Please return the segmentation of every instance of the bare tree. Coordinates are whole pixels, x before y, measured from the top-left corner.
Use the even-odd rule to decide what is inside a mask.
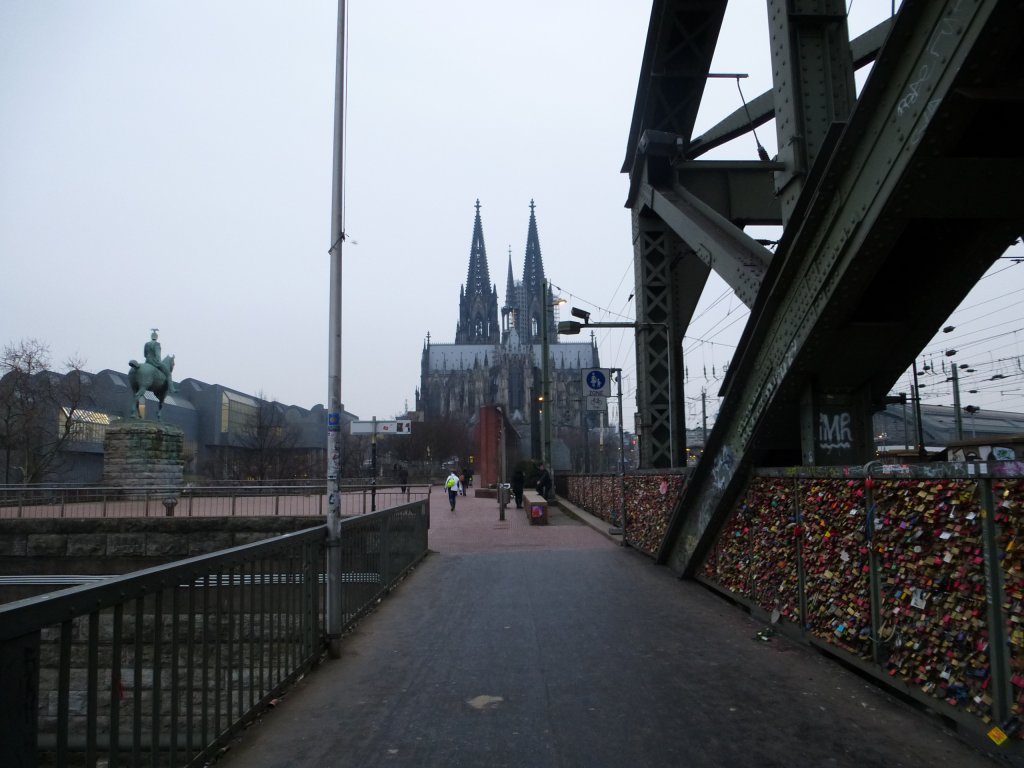
[[[82,361],[70,358],[65,364],[67,376],[50,370],[50,350],[46,344],[35,339],[25,339],[5,346],[0,357],[0,449],[3,453],[4,482],[38,483],[60,471],[63,447],[74,438],[78,421],[76,415],[82,404]]]
[[[410,436],[393,438],[395,456],[404,461],[424,461],[429,457],[436,462],[443,461],[453,456],[459,456],[464,459],[474,452],[472,430],[462,419],[450,415],[413,423]]]
[[[294,477],[305,464],[296,447],[300,437],[298,429],[287,421],[284,407],[279,403],[266,400],[262,392],[257,395],[257,405],[248,419],[245,427],[239,434],[239,445],[244,454],[239,463],[245,479],[264,480]]]

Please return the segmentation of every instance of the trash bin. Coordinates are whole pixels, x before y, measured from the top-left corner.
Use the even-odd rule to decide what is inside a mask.
[[[530,493],[525,495],[524,493],[530,525],[548,525],[548,519],[547,504],[543,497],[538,494]]]

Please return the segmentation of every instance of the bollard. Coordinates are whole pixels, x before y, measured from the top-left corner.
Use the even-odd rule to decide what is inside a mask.
[[[174,509],[177,503],[177,498],[172,496],[173,497],[167,497],[162,500],[162,502],[165,508],[165,517],[174,517]]]

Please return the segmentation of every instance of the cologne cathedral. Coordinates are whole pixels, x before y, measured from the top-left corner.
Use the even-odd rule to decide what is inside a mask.
[[[565,442],[560,438],[584,431],[588,426],[581,370],[600,366],[595,341],[563,343],[558,338],[555,299],[550,289],[545,290],[545,278],[534,205],[531,200],[525,254],[520,280],[515,279],[510,252],[505,290],[499,316],[499,294],[491,282],[478,199],[472,235],[466,283],[460,288],[459,314],[454,343],[435,343],[428,334],[422,354],[420,386],[416,404],[424,419],[453,416],[470,426],[476,425],[481,407],[500,405],[518,433],[521,448],[537,454],[541,381],[542,340],[545,329],[548,336],[550,384],[552,399],[553,458],[556,465],[568,463]]]

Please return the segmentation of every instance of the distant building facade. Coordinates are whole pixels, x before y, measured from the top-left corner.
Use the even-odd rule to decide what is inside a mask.
[[[480,210],[477,200],[466,282],[459,290],[459,314],[454,343],[436,343],[428,333],[422,352],[420,386],[416,396],[417,408],[426,420],[453,417],[472,427],[478,423],[480,409],[485,406],[500,406],[519,435],[522,452],[538,454],[543,333],[546,329],[550,352],[550,384],[553,408],[553,457],[557,464],[567,464],[565,444],[558,436],[566,430],[585,431],[589,425],[600,426],[598,414],[588,420],[581,371],[600,366],[598,351],[593,338],[588,342],[561,343],[557,333],[557,318],[551,289],[545,290],[545,278],[534,204],[531,200],[524,262],[520,280],[515,279],[510,252],[504,298],[500,310],[497,288],[491,283]]]
[[[161,422],[180,428],[184,436],[185,475],[202,479],[219,480],[322,478],[326,473],[326,412],[323,405],[306,408],[272,402],[217,384],[210,384],[188,377],[177,383],[178,391],[165,397]],[[109,426],[128,416],[134,404],[127,374],[107,369],[96,373],[73,371],[63,375],[48,370],[35,375],[51,377],[77,377],[75,402],[51,403],[43,420],[47,440],[68,429],[68,438],[61,443],[60,455],[45,478],[47,482],[99,484],[103,477],[104,437]],[[142,402],[143,417],[153,418],[159,403],[150,392]],[[343,426],[356,419],[355,415],[342,411]],[[16,474],[6,482],[22,482]],[[0,460],[4,452],[0,444]]]

